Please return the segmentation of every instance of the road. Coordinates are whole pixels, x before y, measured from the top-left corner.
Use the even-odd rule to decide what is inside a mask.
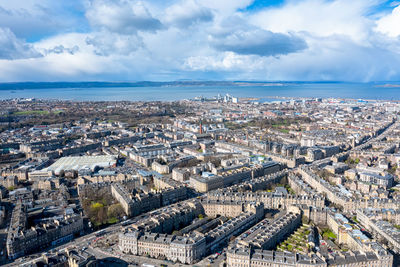
[[[370,145],[371,143],[383,138],[393,129],[394,129],[400,125],[400,122],[397,121],[394,123],[386,129],[380,134],[367,140],[367,141],[359,145],[358,145],[351,149],[347,151],[339,153],[333,156],[339,156],[337,157],[343,156],[347,154],[348,156],[351,152],[352,151],[357,150],[361,150]],[[330,162],[331,159],[329,158],[324,158],[326,159],[317,160],[310,164],[312,166],[320,165],[326,163],[326,164]]]
[[[42,254],[46,252],[65,252],[65,250],[69,248],[77,250],[81,250],[85,247],[88,248],[96,238],[96,232],[95,232],[79,237],[67,243],[61,244],[57,246],[48,247],[46,250],[36,253],[25,256],[17,259],[13,262],[4,266],[16,266],[14,265],[23,266],[28,266],[36,262],[42,258]],[[117,223],[117,224],[110,226],[106,229],[106,235],[115,234],[121,230],[121,223]]]

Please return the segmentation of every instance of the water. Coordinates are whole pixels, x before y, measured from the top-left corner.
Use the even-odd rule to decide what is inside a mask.
[[[301,97],[344,98],[378,100],[400,100],[400,87],[379,87],[375,84],[370,83],[366,84],[350,83],[287,83],[289,84],[261,86],[182,86],[148,87],[111,87],[73,88],[20,89],[12,90],[0,90],[0,99],[25,98],[56,99],[82,101],[118,101],[122,100],[139,101],[171,101],[185,99],[189,99],[200,96],[207,97],[212,97],[218,94],[223,95],[227,93],[237,97],[254,97],[269,100],[275,100],[270,97]]]

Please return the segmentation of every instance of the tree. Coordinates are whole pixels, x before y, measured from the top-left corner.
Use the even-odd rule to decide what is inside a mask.
[[[110,218],[114,217],[119,218],[123,216],[124,212],[123,208],[122,208],[121,204],[117,203],[118,204],[113,204],[108,207],[107,212],[107,216]]]
[[[103,207],[99,209],[97,215],[97,221],[98,223],[103,224],[107,222],[107,214],[104,207]]]

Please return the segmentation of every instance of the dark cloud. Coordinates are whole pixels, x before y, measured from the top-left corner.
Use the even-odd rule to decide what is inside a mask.
[[[42,54],[35,50],[32,45],[28,44],[21,40],[17,38],[11,30],[7,28],[0,28],[0,59],[8,59],[12,60],[16,59],[31,58],[42,57]]]
[[[307,44],[303,39],[292,34],[273,33],[273,32],[260,29],[255,29],[246,31],[242,30],[236,31],[230,34],[214,35],[211,39],[211,45],[220,51],[230,51],[238,54],[247,55],[274,56],[285,55],[303,50],[307,48]]]

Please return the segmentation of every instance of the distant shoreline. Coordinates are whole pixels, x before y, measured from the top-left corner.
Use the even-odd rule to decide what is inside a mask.
[[[299,85],[310,84],[340,84],[345,82],[337,82],[333,81],[329,82],[318,81],[312,82],[290,81],[217,81],[179,81],[163,82],[141,81],[139,82],[20,82],[0,83],[0,90],[18,90],[41,89],[53,89],[76,88],[110,88],[133,87],[197,87],[220,86],[245,87],[253,86],[270,87],[279,87]]]
[[[178,101],[184,99],[193,99],[197,97],[204,98],[210,98],[227,94],[239,98],[252,98],[257,99],[277,99],[326,98],[383,100],[400,100],[400,91],[398,87],[388,86],[396,84],[387,82],[382,84],[368,83],[346,83],[334,82],[330,83],[324,82],[319,83],[315,82],[310,83],[292,82],[285,83],[281,82],[245,82],[241,81],[233,82],[192,82],[149,82],[127,83],[105,83],[93,82],[71,83],[26,83],[0,84],[0,99],[32,98],[43,99],[53,99],[83,101],[119,101],[123,100],[132,101]],[[382,86],[385,85],[384,89],[376,86]]]
[[[387,88],[400,88],[400,84],[386,84],[382,85],[377,85],[374,87]]]

